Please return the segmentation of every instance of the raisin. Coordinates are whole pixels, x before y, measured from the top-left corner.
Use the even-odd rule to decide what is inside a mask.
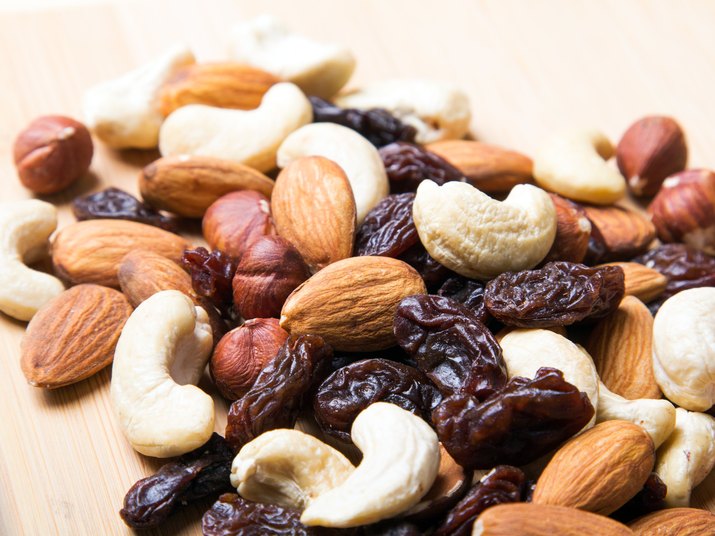
[[[314,399],[314,408],[316,420],[324,432],[345,441],[350,442],[350,431],[353,421],[362,410],[373,403],[381,401],[392,403],[428,421],[432,410],[441,402],[442,396],[425,375],[417,369],[403,364],[383,359],[366,359],[346,366],[331,374],[321,385]]]
[[[414,358],[418,368],[424,372],[445,395],[463,392],[483,399],[506,384],[506,368],[499,345],[487,327],[465,306],[449,298],[431,295],[415,295],[403,299],[398,306],[394,321],[394,332],[400,346]]]
[[[448,278],[454,275],[454,272],[445,267],[429,255],[420,241],[398,256],[399,259],[413,267],[420,275],[423,279],[428,290],[431,291],[438,289]]]
[[[120,515],[127,525],[133,528],[150,528],[157,527],[172,514],[179,505],[184,505],[206,497],[215,496],[232,489],[230,482],[230,471],[234,453],[221,435],[214,433],[207,443],[201,447],[180,457],[175,461],[162,466],[156,473],[135,483],[126,494]]]
[[[464,174],[440,156],[421,147],[410,143],[397,142],[379,149],[390,184],[391,193],[414,192],[422,181],[428,179],[440,185],[450,181],[460,181],[464,179]]]
[[[594,415],[594,409],[586,395],[564,380],[562,371],[550,368],[540,368],[534,379],[515,377],[511,378],[505,388],[481,402],[473,396],[466,394],[456,394],[444,400],[433,412],[432,419],[440,440],[452,457],[462,466],[469,469],[490,468],[498,464],[524,465],[547,453],[582,429]]]
[[[382,199],[376,206],[371,209],[358,229],[356,235],[355,249],[358,255],[374,255],[395,257],[420,241],[412,217],[412,210],[415,194],[411,193],[389,195]]]
[[[398,520],[389,520],[362,527],[358,533],[361,536],[422,536],[426,532],[414,524],[409,522]]]
[[[651,473],[641,490],[624,505],[611,515],[615,519],[623,523],[627,523],[639,517],[666,507],[665,501],[665,497],[667,493],[667,486],[656,473]]]
[[[616,266],[608,266],[600,268],[591,268],[581,264],[560,261],[549,263],[540,269],[504,273],[486,284],[484,299],[488,312],[499,321],[509,326],[526,327],[549,327],[569,325],[586,319],[593,320],[606,316],[617,308],[625,292],[623,269]]]
[[[151,225],[173,232],[177,232],[178,227],[176,219],[165,215],[148,205],[140,201],[129,193],[117,188],[111,187],[102,191],[77,198],[73,201],[73,212],[77,220],[104,219],[123,219]]]
[[[226,438],[233,448],[238,450],[245,444],[264,432],[278,428],[292,428],[295,424],[304,397],[327,367],[332,357],[332,349],[318,335],[290,335],[276,356],[259,374],[251,389],[240,399],[232,403],[228,415],[226,430]]]
[[[479,321],[486,324],[488,320],[489,316],[484,303],[484,294],[485,284],[479,281],[467,278],[459,275],[455,275],[444,282],[437,292],[438,295],[453,299],[457,301],[471,310]]]
[[[500,504],[522,502],[526,493],[527,483],[525,474],[515,466],[501,465],[496,467],[470,489],[466,495],[448,514],[445,520],[436,530],[435,536],[467,536],[471,534],[474,521],[487,508]]]
[[[397,141],[414,141],[416,134],[416,128],[405,124],[387,110],[377,108],[365,110],[351,109],[344,109],[318,97],[312,96],[309,99],[313,108],[313,122],[330,122],[344,126],[356,131],[378,148]]]
[[[191,276],[193,289],[197,295],[207,298],[222,314],[226,318],[233,318],[234,314],[233,307],[233,294],[232,281],[236,271],[237,261],[220,250],[215,250],[209,253],[206,248],[200,247],[194,250],[185,250],[180,263]]]

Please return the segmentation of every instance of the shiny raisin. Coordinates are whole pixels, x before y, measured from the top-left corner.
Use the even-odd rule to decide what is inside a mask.
[[[374,255],[396,257],[418,242],[419,238],[412,217],[412,210],[415,194],[411,193],[389,195],[382,199],[376,206],[371,209],[358,229],[356,234],[355,249],[358,255]]]
[[[233,304],[233,295],[232,280],[236,271],[237,261],[233,258],[219,250],[209,252],[206,248],[200,247],[194,250],[185,250],[180,263],[191,276],[193,290],[198,295],[206,298],[227,318],[234,317]]]
[[[484,301],[484,294],[485,284],[479,281],[467,278],[459,275],[455,275],[444,282],[437,292],[438,295],[453,299],[470,309],[481,323],[486,323],[489,317]]]
[[[414,192],[422,181],[428,179],[440,185],[450,181],[460,181],[464,179],[463,173],[440,156],[421,147],[410,143],[397,142],[379,149],[390,183],[390,189],[392,193],[407,192]]]
[[[428,290],[432,291],[437,289],[450,277],[455,274],[431,257],[420,241],[398,256],[399,259],[413,267],[420,275],[423,279]]]

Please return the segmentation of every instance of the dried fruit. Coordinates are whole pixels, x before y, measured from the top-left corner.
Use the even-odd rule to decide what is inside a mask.
[[[464,179],[462,172],[438,155],[427,150],[420,146],[402,142],[398,142],[386,146],[380,149],[380,153],[390,184],[391,193],[410,192],[415,192],[421,182],[428,179],[440,185],[450,181],[460,181]]]
[[[455,300],[470,309],[479,321],[486,323],[489,317],[484,302],[484,294],[485,284],[479,281],[462,277],[464,276],[454,275],[446,280],[442,285],[437,292],[438,295]]]
[[[627,522],[639,517],[664,508],[666,507],[665,498],[667,491],[667,487],[656,473],[651,473],[640,491],[623,506],[613,513],[612,517],[622,522]]]
[[[232,318],[232,282],[237,266],[236,260],[219,250],[210,252],[202,247],[191,250],[185,250],[181,259],[181,265],[188,271],[191,276],[193,290],[197,295],[207,299],[227,318]]]
[[[419,242],[417,242],[398,257],[398,258],[412,267],[421,277],[426,287],[430,291],[435,291],[451,276],[456,274],[431,257],[423,245]]]
[[[600,251],[596,262],[604,262],[624,260],[628,260],[634,256],[645,252],[655,237],[655,227],[644,215],[636,211],[616,206],[597,207],[589,206],[584,206],[585,213],[592,225],[592,232],[599,243]]]
[[[355,241],[356,255],[378,255],[392,257],[396,257],[420,241],[412,217],[412,206],[415,197],[413,193],[390,194],[373,207],[357,230]]]
[[[76,198],[72,206],[74,214],[78,221],[97,219],[116,219],[133,221],[155,226],[173,232],[177,232],[177,224],[176,220],[162,214],[153,208],[141,202],[129,193],[114,187],[110,187],[99,192]]]

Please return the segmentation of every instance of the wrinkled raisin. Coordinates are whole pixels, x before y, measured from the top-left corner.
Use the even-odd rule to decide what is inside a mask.
[[[667,486],[656,473],[651,473],[641,490],[624,505],[611,515],[615,519],[627,523],[639,517],[666,507],[665,501],[665,497],[667,493]]]
[[[444,282],[437,292],[438,295],[453,299],[470,309],[481,323],[486,323],[489,316],[484,303],[484,294],[485,284],[479,281],[467,278],[459,275],[455,275]]]
[[[374,255],[396,257],[418,242],[419,238],[412,217],[412,210],[415,194],[411,193],[388,195],[371,209],[358,229],[356,235],[355,248],[357,255]]]
[[[390,183],[390,189],[391,193],[408,192],[414,192],[422,181],[428,179],[440,185],[450,181],[461,181],[464,177],[463,173],[440,156],[421,147],[410,143],[397,142],[379,149]]]
[[[180,263],[191,276],[193,289],[197,295],[207,298],[226,318],[231,318],[234,314],[232,309],[233,301],[233,293],[232,282],[237,266],[236,260],[219,250],[215,250],[209,253],[206,248],[200,247],[194,250],[185,250]]]
[[[435,291],[450,277],[455,273],[442,265],[428,254],[421,242],[418,242],[398,256],[399,259],[413,267],[420,275],[423,279],[428,290]]]

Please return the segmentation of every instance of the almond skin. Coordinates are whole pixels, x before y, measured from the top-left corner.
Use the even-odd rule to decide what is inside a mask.
[[[628,260],[646,251],[651,243],[655,238],[655,227],[645,216],[632,210],[616,206],[597,207],[593,206],[584,206],[585,213],[592,225],[599,234],[604,251],[597,262],[604,262]]]
[[[393,320],[399,302],[406,296],[426,293],[424,282],[418,273],[409,265],[399,260],[386,257],[362,256],[345,259],[334,263],[321,270],[296,289],[286,300],[281,313],[280,325],[290,333],[309,333],[322,336],[335,350],[354,351],[369,351],[387,348],[396,344],[393,328]]]
[[[637,536],[668,536],[672,535],[683,536],[700,536],[708,534],[715,534],[715,514],[709,511],[693,508],[670,508],[651,513],[632,522],[629,526]]]
[[[616,262],[604,264],[600,266],[612,265],[621,267],[624,272],[625,280],[625,294],[633,296],[645,303],[647,303],[659,297],[664,291],[667,285],[668,281],[667,277],[659,272],[642,264],[633,262]]]
[[[53,389],[75,383],[93,375],[112,362],[115,347],[122,329],[133,309],[127,299],[118,291],[98,285],[82,284],[68,289],[45,305],[32,319],[28,326],[21,344],[21,367],[30,385]]]
[[[655,459],[654,444],[644,428],[625,421],[614,420],[604,422],[571,439],[558,450],[539,477],[533,495],[534,504],[569,506],[607,516],[622,506],[640,490],[653,469]]]

